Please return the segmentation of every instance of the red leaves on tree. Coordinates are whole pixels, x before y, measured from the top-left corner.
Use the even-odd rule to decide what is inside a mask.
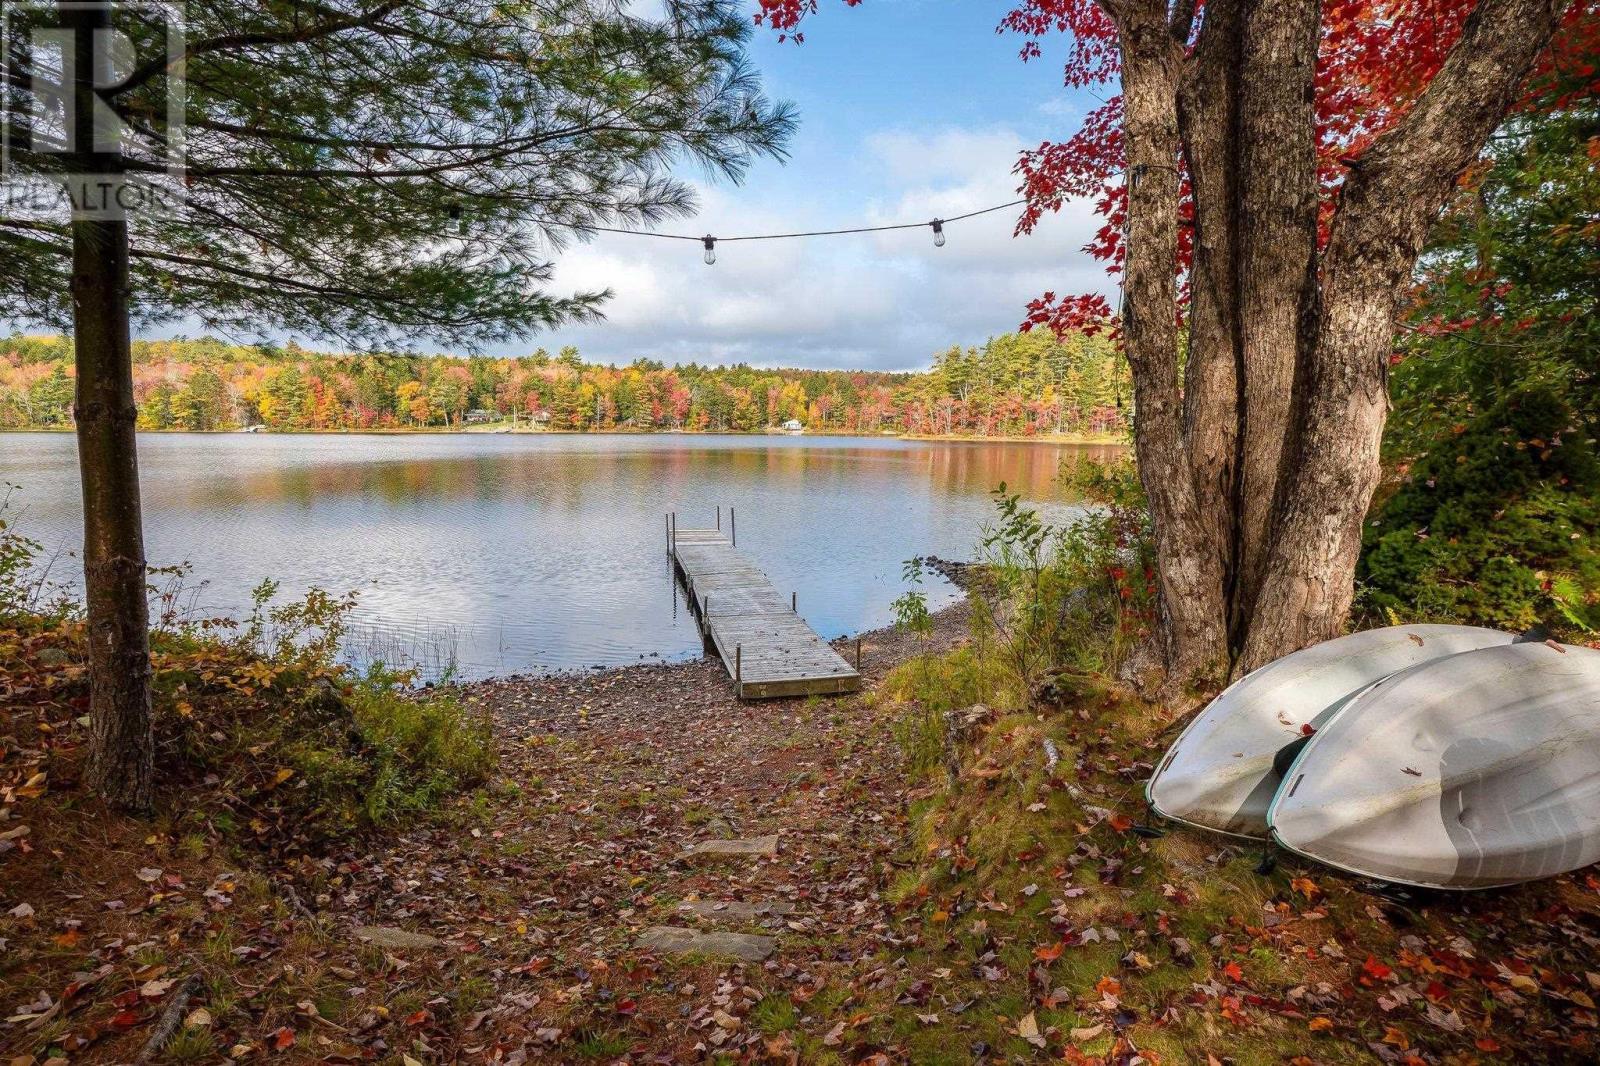
[[[1323,23],[1317,68],[1315,109],[1324,239],[1348,168],[1406,116],[1444,64],[1477,0],[1329,0],[1322,8]],[[1120,95],[1090,112],[1080,129],[1064,142],[1047,142],[1022,153],[1014,169],[1026,205],[1015,233],[1031,233],[1046,212],[1056,212],[1071,198],[1092,198],[1104,223],[1083,251],[1120,274],[1126,205],[1121,176],[1124,164],[1121,124]],[[1066,35],[1064,83],[1074,89],[1113,82],[1119,72],[1117,29],[1095,0],[1020,0],[997,29],[1025,37],[1020,54],[1025,61],[1043,56],[1042,39],[1051,34]],[[1600,92],[1600,0],[1579,0],[1568,11],[1550,47],[1530,79],[1521,108],[1552,109]],[[1031,303],[1022,330],[1044,326],[1059,333],[1106,328],[1113,319],[1105,300],[1097,296],[1059,297],[1049,292]],[[817,10],[817,0],[760,0],[755,20],[790,36],[801,20]],[[1179,270],[1186,275],[1192,249],[1192,227],[1180,218]],[[1185,182],[1183,212],[1190,212]]]
[[[1020,6],[1004,17],[1000,28],[1027,37],[1021,52],[1024,61],[1042,55],[1038,39],[1052,32],[1070,35],[1069,52],[1065,67],[1064,83],[1073,88],[1109,82],[1120,70],[1115,26],[1094,0],[1025,0]]]
[[[1105,298],[1097,294],[1085,294],[1062,297],[1048,291],[1040,298],[1030,302],[1021,329],[1026,332],[1038,327],[1048,328],[1060,336],[1076,331],[1092,336],[1104,329],[1111,330],[1114,337],[1115,314]]]

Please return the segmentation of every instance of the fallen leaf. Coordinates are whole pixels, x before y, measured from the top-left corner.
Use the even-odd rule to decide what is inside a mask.
[[[1302,877],[1296,877],[1291,880],[1290,885],[1293,890],[1304,896],[1309,900],[1313,900],[1322,893],[1320,888],[1308,878]]]
[[[1048,1042],[1040,1033],[1034,1012],[1030,1012],[1018,1021],[1017,1035],[1035,1047],[1044,1048]]]

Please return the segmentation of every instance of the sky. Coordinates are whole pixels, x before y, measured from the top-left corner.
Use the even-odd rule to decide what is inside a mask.
[[[1096,226],[1088,202],[1070,204],[1025,237],[1012,237],[1017,208],[949,225],[946,247],[934,248],[930,230],[719,245],[715,266],[706,266],[696,243],[604,234],[561,255],[554,283],[555,290],[612,289],[604,321],[567,328],[494,350],[497,355],[573,343],[588,361],[662,360],[826,368],[913,369],[928,366],[936,352],[1017,328],[1028,301],[1045,292],[1110,291],[1103,267],[1080,252]],[[928,221],[1017,199],[1013,166],[1021,149],[1070,136],[1097,98],[1063,87],[1061,45],[1027,64],[1018,59],[1021,37],[993,32],[1010,5],[989,0],[869,0],[852,10],[838,0],[823,0],[798,46],[758,27],[751,54],[771,96],[796,103],[801,121],[786,162],[758,160],[740,186],[684,171],[700,191],[700,213],[660,227],[678,233],[758,233]]]
[[[603,319],[491,347],[484,354],[510,356],[572,344],[590,362],[747,363],[759,366],[899,370],[921,369],[951,345],[973,345],[1018,327],[1028,302],[1046,291],[1111,293],[1105,270],[1080,251],[1097,226],[1088,202],[1076,202],[1045,218],[1030,237],[1012,237],[1017,208],[948,225],[946,247],[934,248],[930,230],[721,245],[715,266],[705,266],[698,243],[603,233],[559,253],[552,292],[612,290]],[[1044,57],[1022,63],[1019,37],[994,31],[1011,4],[1004,0],[868,0],[851,9],[840,0],[822,0],[799,45],[759,26],[751,40],[751,58],[772,98],[793,101],[801,118],[786,161],[757,160],[739,185],[689,167],[677,173],[698,189],[699,212],[659,227],[669,232],[725,235],[842,228],[947,218],[1017,199],[1017,179],[1011,171],[1021,150],[1070,136],[1100,97],[1063,87],[1064,40],[1046,41]],[[179,322],[141,337],[193,336],[205,331],[197,322]],[[337,347],[316,337],[292,337],[311,348]]]

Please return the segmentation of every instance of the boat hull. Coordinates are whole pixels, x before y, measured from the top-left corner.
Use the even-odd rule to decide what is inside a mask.
[[[1267,815],[1274,839],[1283,847],[1323,863],[1378,880],[1442,889],[1482,889],[1547,877],[1600,861],[1600,651],[1538,643],[1520,643],[1475,651],[1419,665],[1394,676],[1347,703],[1334,728],[1318,734],[1300,751]]]
[[[1471,650],[1512,643],[1514,635],[1486,628],[1446,625],[1408,625],[1359,632],[1307,648],[1254,671],[1225,690],[1190,723],[1164,757],[1146,790],[1151,807],[1169,819],[1232,835],[1263,840],[1268,836],[1267,812],[1282,777],[1275,763],[1281,750],[1326,725],[1352,697],[1381,679],[1419,664]]]

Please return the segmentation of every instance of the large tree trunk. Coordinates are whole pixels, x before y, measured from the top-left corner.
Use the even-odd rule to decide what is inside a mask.
[[[136,450],[129,321],[129,231],[125,219],[78,217],[72,222],[74,335],[77,376],[75,411],[84,514],[84,561],[88,622],[91,740],[86,782],[115,807],[138,811],[148,809],[152,800],[153,742],[149,692],[148,611]],[[110,80],[108,47],[95,49],[95,32],[110,26],[109,4],[71,11],[76,46],[75,135],[81,173],[118,176],[121,154],[110,146],[107,129],[96,130],[97,115],[91,79]]]
[[[1185,440],[1193,476],[1200,526],[1222,570],[1225,597],[1230,599],[1237,568],[1234,546],[1237,542],[1239,416],[1243,378],[1237,319],[1236,253],[1238,156],[1237,88],[1243,0],[1210,0],[1205,7],[1205,30],[1184,73],[1178,96],[1179,123],[1193,206],[1193,249],[1190,283],[1189,350],[1184,393]],[[1175,22],[1174,31],[1187,34],[1188,21]]]
[[[127,303],[128,243],[126,222],[75,222],[73,291],[77,384],[75,412],[84,513],[84,561],[88,614],[91,744],[87,783],[111,803],[126,810],[146,810],[151,803],[153,746],[149,691],[148,611],[137,462]]]
[[[1404,121],[1382,139],[1354,167],[1344,185],[1322,265],[1312,344],[1298,401],[1296,454],[1285,474],[1265,577],[1238,665],[1248,670],[1342,631],[1352,601],[1362,525],[1379,477],[1379,447],[1387,412],[1387,370],[1399,297],[1432,223],[1454,185],[1509,109],[1533,64],[1550,39],[1568,0],[1480,0],[1443,68]]]
[[[1352,601],[1361,527],[1378,478],[1378,448],[1386,412],[1386,371],[1399,295],[1440,205],[1509,107],[1569,0],[1481,0],[1442,71],[1404,121],[1357,164],[1344,186],[1327,249],[1318,260],[1314,90],[1319,0],[1209,0],[1193,52],[1183,55],[1195,9],[1158,0],[1100,0],[1120,31],[1128,203],[1123,331],[1136,397],[1135,453],[1149,501],[1158,557],[1159,632],[1154,643],[1170,673],[1159,687],[1169,694],[1194,681],[1244,671],[1343,630]],[[1174,276],[1180,186],[1174,162],[1180,135],[1193,198],[1195,231],[1187,369],[1179,379]]]

